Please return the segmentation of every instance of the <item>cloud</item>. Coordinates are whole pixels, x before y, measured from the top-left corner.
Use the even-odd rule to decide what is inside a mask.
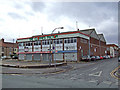
[[[117,30],[118,32],[117,26],[118,28],[117,22],[118,24],[117,18],[118,20],[118,15],[117,11],[118,11],[117,3],[105,2],[103,3],[99,2],[101,3],[95,2],[96,3],[86,2],[88,3],[80,2],[81,3],[76,2],[72,3],[74,2],[67,2],[57,3],[53,2],[55,3],[48,3],[52,6],[50,7],[45,10],[45,13],[48,13],[48,17],[51,17],[48,19],[55,21],[55,22],[60,21],[60,19],[62,20],[61,16],[62,17],[67,17],[72,20],[68,20],[74,22],[71,24],[68,23],[68,25],[72,25],[71,28],[75,28],[75,21],[78,21],[78,25],[80,29],[84,28],[86,27],[82,27],[83,25],[87,27],[85,28],[88,28],[88,26],[93,27],[95,27],[97,32],[103,33],[105,35],[106,39],[108,42],[108,43],[112,42],[116,43],[118,42],[117,35],[118,37],[118,33]],[[111,37],[112,39],[108,38]],[[63,19],[64,21],[64,18]]]
[[[32,2],[31,6],[33,10],[34,11],[38,12],[42,12],[46,6],[45,3],[41,2]]]
[[[79,20],[78,21],[93,25],[98,23],[100,21],[107,19],[109,19],[111,15],[114,16],[115,14],[115,17],[117,13],[114,12],[117,12],[113,9],[110,8],[115,8],[117,10],[116,4],[110,3],[98,3],[84,2],[86,3],[82,2],[67,2],[57,3],[53,2],[55,3],[50,3],[49,2],[48,7],[45,11],[48,15],[50,18],[51,16],[50,20],[52,17],[52,20],[57,20],[55,19],[61,16],[65,16],[75,20]]]
[[[27,19],[23,16],[18,15],[20,14],[10,12],[7,14],[10,16],[14,19]]]
[[[111,17],[111,19],[105,20],[102,22],[97,26],[96,25],[96,30],[97,28],[98,33],[104,33],[105,38],[106,38],[107,43],[114,43],[118,44],[118,22],[116,22],[114,18]]]
[[[100,2],[31,2],[28,0],[23,1],[15,0],[11,1],[5,0],[8,2],[0,2],[0,32],[4,33],[5,35],[1,36],[0,38],[6,36],[7,34],[6,39],[12,40],[12,38],[26,37],[31,36],[37,34],[41,34],[41,30],[43,30],[43,33],[51,33],[51,32],[54,28],[62,26],[63,28],[64,26],[64,30],[58,30],[62,32],[65,31],[77,30],[76,29],[76,21],[78,21],[78,27],[81,29],[86,29],[90,27],[95,27],[97,32],[99,33],[103,33],[105,36],[108,43],[117,43],[117,38],[116,40],[117,34],[117,22],[118,16],[117,9],[118,11],[117,3],[103,2],[104,3]],[[56,32],[58,31],[57,29]]]

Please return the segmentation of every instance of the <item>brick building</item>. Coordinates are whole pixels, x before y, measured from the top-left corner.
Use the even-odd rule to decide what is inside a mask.
[[[17,44],[15,43],[8,42],[4,42],[4,39],[1,39],[0,42],[0,58],[4,56],[8,57],[12,57],[10,56],[16,54],[18,49],[17,48]]]
[[[103,56],[107,54],[106,47],[106,41],[103,34],[97,34],[94,28],[92,29],[80,30],[81,32],[86,34],[90,36],[90,40],[89,44],[90,52],[89,50],[90,56],[94,55],[95,56]]]
[[[114,57],[118,56],[118,52],[119,50],[118,46],[114,44],[107,44],[107,55],[113,56]]]
[[[18,55],[19,53],[19,59],[22,60],[26,59],[27,60],[49,60],[50,58],[61,61],[67,61],[71,60],[78,61],[80,60],[81,56],[86,55],[88,55],[88,42],[89,36],[85,34],[80,32],[81,31],[75,31],[71,32],[66,32],[54,34],[51,35],[51,34],[35,36],[26,38],[22,38],[17,40],[19,46],[19,50]],[[53,52],[51,52],[50,52],[50,48],[53,49]],[[53,53],[56,52],[56,54]],[[51,53],[52,53],[52,57],[51,54]]]
[[[54,34],[50,34],[34,36],[26,38],[21,38],[17,39],[17,40],[19,47],[19,53],[18,51],[19,56],[19,60],[39,60],[37,61],[46,60],[50,60],[51,57],[53,59],[51,60],[68,61],[80,61],[82,56],[90,55],[89,54],[89,49],[92,56],[93,55],[100,55],[100,46],[101,48],[101,55],[104,55],[106,49],[104,45],[106,45],[106,43],[104,38],[101,34],[101,38],[100,40],[98,35],[97,35],[95,30],[93,30],[91,35],[80,30],[80,31],[63,32]],[[89,43],[90,40],[90,44]],[[89,48],[90,45],[90,49]]]

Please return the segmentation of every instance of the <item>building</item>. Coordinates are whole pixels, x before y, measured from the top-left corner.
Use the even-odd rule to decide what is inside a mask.
[[[18,51],[19,56],[19,60],[35,60],[39,61],[44,60],[50,60],[55,61],[53,60],[66,61],[80,61],[82,56],[84,56],[89,55],[89,51],[90,50],[92,55],[99,55],[100,53],[99,47],[101,47],[101,55],[104,55],[105,53],[105,48],[104,43],[106,46],[106,42],[102,39],[104,38],[103,35],[101,39],[99,39],[99,38],[95,31],[94,29],[94,31],[91,35],[91,36],[87,33],[83,33],[82,31],[78,31],[64,32],[53,34],[39,35],[25,38],[21,38],[17,39],[17,40],[19,47],[19,53]],[[92,47],[89,49],[89,48],[89,46]],[[89,44],[89,40],[91,43]],[[96,43],[97,41],[97,45]],[[103,48],[104,46],[104,50]],[[97,54],[96,53],[97,51]]]
[[[69,60],[75,61],[79,61],[81,57],[81,56],[86,55],[88,55],[88,44],[89,36],[85,34],[80,32],[81,31],[74,31],[70,32],[66,32],[53,34],[42,35],[34,36],[26,38],[21,38],[17,40],[19,46],[19,50],[18,55],[19,53],[19,59],[22,60],[50,60],[51,57],[53,59],[51,60],[67,61],[71,61]],[[52,48],[52,52],[51,50]]]
[[[92,29],[80,30],[81,32],[90,36],[89,47],[90,48],[89,51],[89,55],[92,56],[103,56],[107,54],[106,47],[106,41],[103,34],[97,34],[97,33],[94,28]]]
[[[14,55],[18,52],[17,49],[18,51],[17,44],[16,43],[6,42],[4,42],[4,39],[1,39],[0,42],[0,58],[4,56],[9,58],[13,55]]]
[[[118,49],[119,49],[117,45],[113,44],[107,44],[107,55],[109,55],[113,57],[119,56],[118,55]]]

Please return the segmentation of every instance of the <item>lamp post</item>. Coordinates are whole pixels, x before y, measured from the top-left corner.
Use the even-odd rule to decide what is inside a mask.
[[[50,41],[50,50],[49,48],[50,52],[51,55],[50,56],[49,67],[51,66],[51,62],[53,50],[53,47],[51,50],[51,42],[53,45],[52,40],[51,38]],[[60,27],[53,29],[53,30],[51,34],[52,37],[53,32],[57,29],[64,29],[64,27]],[[51,53],[51,51],[52,51],[52,52]]]

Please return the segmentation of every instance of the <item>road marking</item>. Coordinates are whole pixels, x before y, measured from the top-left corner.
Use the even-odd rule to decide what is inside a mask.
[[[115,85],[118,85],[120,83],[116,82]]]
[[[111,84],[113,82],[107,81],[103,81],[103,83],[107,84]]]
[[[23,75],[17,74],[11,74],[9,75],[21,76]]]
[[[115,78],[120,80],[120,78],[119,78],[113,74],[120,68],[120,66],[119,66],[113,70],[110,74],[111,76]]]
[[[96,76],[100,77],[102,73],[102,71],[98,72],[97,72],[90,74],[88,75],[90,76]]]
[[[91,80],[87,82],[94,82],[94,83],[99,81],[97,80]]]
[[[93,71],[97,69],[97,68],[97,67],[92,70]]]
[[[69,79],[73,80],[76,80],[78,78],[73,77]]]
[[[78,75],[83,75],[85,73],[82,73]]]

